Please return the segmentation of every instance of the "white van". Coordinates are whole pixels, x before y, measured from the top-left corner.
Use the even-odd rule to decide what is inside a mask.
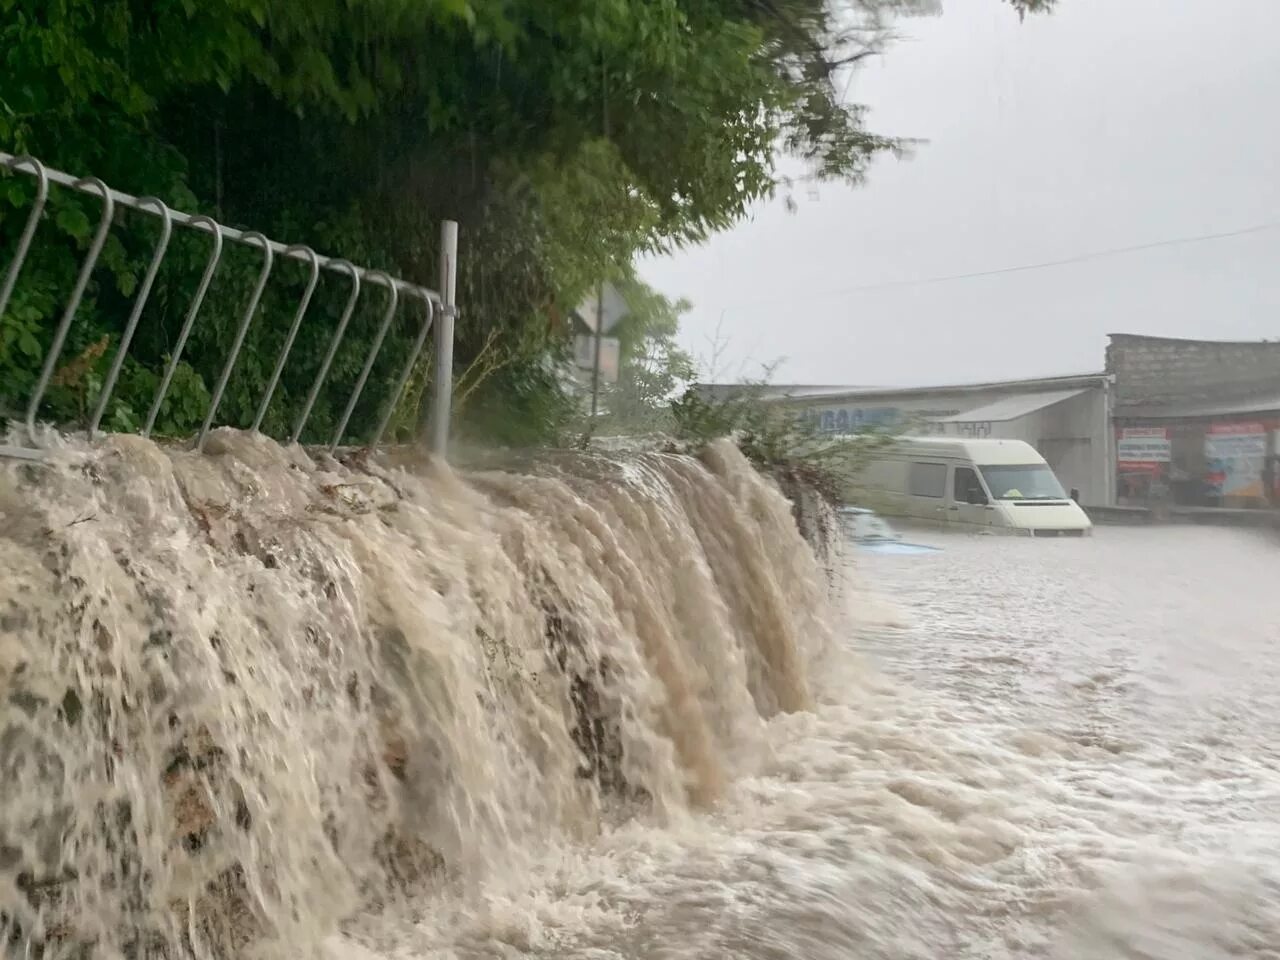
[[[1041,455],[1025,441],[996,439],[902,438],[876,453],[852,484],[858,502],[890,516],[903,517],[933,525],[955,526],[976,530],[1036,536],[1089,536],[1093,524],[1078,504],[1071,499]]]

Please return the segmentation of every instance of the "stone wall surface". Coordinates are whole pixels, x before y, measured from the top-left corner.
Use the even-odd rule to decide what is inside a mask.
[[[1111,336],[1107,351],[1107,372],[1115,375],[1114,398],[1118,406],[1174,400],[1211,401],[1228,402],[1257,396],[1265,392],[1280,393],[1280,342],[1222,342],[1174,339],[1122,334]]]

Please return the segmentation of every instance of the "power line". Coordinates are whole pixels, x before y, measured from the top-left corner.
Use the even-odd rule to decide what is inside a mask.
[[[1280,228],[1280,219],[1226,232],[1203,234],[1093,251],[1064,258],[994,269],[913,279],[893,280],[859,285],[787,298],[789,302],[826,298],[868,291],[905,287],[923,286],[1053,268],[1154,249],[1214,241],[1250,235]]]

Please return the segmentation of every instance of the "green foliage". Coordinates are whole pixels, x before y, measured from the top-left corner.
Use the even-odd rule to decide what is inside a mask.
[[[607,413],[596,423],[587,425],[592,433],[671,433],[671,402],[697,374],[693,357],[677,345],[677,334],[681,317],[692,305],[682,299],[674,302],[646,285],[629,266],[614,277],[612,283],[627,305],[628,313],[609,334],[620,341],[619,377],[616,384],[602,386],[602,407]]]
[[[749,460],[763,471],[775,474],[782,471],[798,476],[833,503],[843,502],[848,485],[866,463],[870,454],[893,440],[892,435],[871,427],[851,435],[822,433],[813,421],[798,417],[792,408],[768,398],[768,378],[745,383],[714,399],[692,387],[671,405],[677,441],[694,450],[718,438],[731,437]]]
[[[624,277],[635,255],[699,240],[729,225],[777,186],[774,162],[778,147],[804,158],[819,176],[857,181],[874,155],[901,146],[864,129],[864,111],[841,100],[843,70],[880,48],[889,16],[929,5],[925,0],[166,0],[0,0],[0,147],[144,195],[434,286],[437,223],[447,217],[463,224],[456,358],[461,426],[479,438],[549,442],[561,437],[573,409],[549,360],[564,353],[570,332],[560,318],[602,276]],[[25,403],[100,213],[97,200],[55,187],[29,261],[0,325],[0,409],[17,410]],[[155,220],[121,211],[75,322],[43,415],[74,422],[93,406],[156,238]],[[208,238],[179,230],[146,310],[108,416],[110,425],[124,430],[144,419],[164,364],[173,351],[208,250]],[[158,421],[164,433],[185,434],[197,427],[257,276],[258,254],[230,245]],[[218,414],[220,422],[251,423],[306,279],[301,265],[282,262],[275,271]],[[346,300],[346,279],[325,274],[263,425],[270,433],[287,434]],[[637,319],[619,406],[650,407],[683,379],[686,361],[663,326],[680,310],[654,302],[651,321]],[[382,292],[369,291],[350,328],[304,439],[324,439],[333,430],[381,319]],[[352,420],[352,435],[368,435],[421,317],[400,314]],[[0,250],[10,249],[24,223],[34,184],[20,174],[0,176]],[[418,417],[402,405],[393,421],[397,436],[412,436]],[[1051,0],[1009,0],[1023,13],[1047,7]],[[415,397],[423,394],[425,361],[413,378]]]
[[[1056,6],[1057,0],[1005,0],[1009,3],[1017,10],[1020,16],[1024,17],[1029,13],[1049,13]]]

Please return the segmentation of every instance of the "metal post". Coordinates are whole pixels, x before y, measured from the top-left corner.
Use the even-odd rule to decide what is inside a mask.
[[[309,391],[303,408],[288,440],[290,444],[300,439],[321,388],[325,381],[343,338],[361,293],[361,273],[354,265],[344,260],[334,261],[335,267],[340,267],[349,271],[352,281],[352,289],[319,371]]]
[[[5,160],[4,155],[0,153],[0,165],[5,165],[17,170],[24,166],[28,167],[37,178],[37,191],[27,222],[19,239],[17,248],[0,290],[0,318],[2,318],[37,229],[48,196],[49,178],[44,166],[32,157],[21,157]]]
[[[434,351],[433,394],[430,417],[429,448],[431,453],[442,458],[447,455],[452,387],[453,348],[455,313],[458,236],[458,224],[454,221],[444,221],[441,226],[440,279],[441,308],[434,324]]]
[[[423,301],[426,311],[422,327],[411,351],[403,366],[397,381],[386,402],[382,417],[368,446],[372,448],[377,446],[386,430],[394,413],[424,346],[426,338],[431,329],[436,309],[435,302],[428,298]]]
[[[308,256],[311,268],[309,278],[292,323],[278,357],[272,374],[251,428],[252,432],[258,432],[269,407],[303,319],[307,311],[317,284],[320,268],[317,255],[310,247],[298,246],[289,249],[298,249]]]
[[[1108,375],[1103,378],[1102,424],[1103,454],[1103,490],[1102,503],[1108,506],[1114,506],[1118,503],[1117,489],[1118,455],[1114,416],[1113,375]]]
[[[334,453],[340,442],[373,368],[387,334],[395,318],[399,300],[399,288],[390,276],[380,271],[369,274],[370,279],[387,286],[389,295],[388,305],[363,367],[330,442],[329,453]]]
[[[597,310],[592,375],[592,389],[591,418],[593,422],[596,418],[598,410],[599,382],[603,333],[603,294],[604,284],[602,279],[598,286]]]
[[[189,220],[193,227],[200,226],[210,231],[213,241],[211,252],[195,294],[188,309],[183,325],[172,351],[160,384],[155,395],[142,431],[144,438],[150,436],[193,327],[220,261],[223,247],[223,235],[218,224],[206,216],[196,216]]]
[[[172,232],[172,217],[169,208],[161,201],[152,197],[139,198],[139,204],[151,206],[158,210],[162,218],[162,231],[148,268],[140,287],[107,376],[102,386],[98,402],[87,429],[90,440],[94,438],[108,406],[131,342],[148,299],[159,268],[165,256]]]
[[[205,441],[213,424],[225,391],[273,268],[274,252],[271,241],[261,233],[251,232],[244,236],[262,247],[264,255],[263,264],[256,285],[253,290],[211,398],[203,424],[196,438],[195,450],[203,452]]]
[[[69,331],[107,237],[113,220],[115,200],[109,188],[99,178],[83,178],[75,181],[76,188],[91,188],[101,196],[103,204],[100,221],[88,251],[83,261],[70,297],[46,355],[43,367],[29,402],[26,414],[26,426],[29,440],[34,441],[36,432],[36,420],[42,400],[55,370]]]

